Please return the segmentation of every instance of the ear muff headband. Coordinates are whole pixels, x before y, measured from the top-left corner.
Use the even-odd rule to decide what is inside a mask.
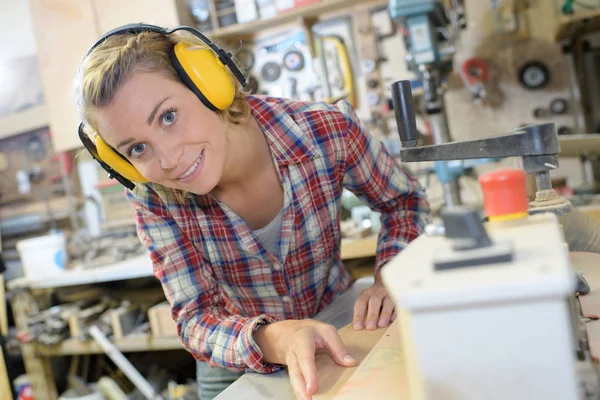
[[[220,48],[195,28],[187,26],[180,26],[170,30],[158,26],[145,24],[129,24],[114,29],[108,32],[95,43],[86,53],[86,57],[97,47],[111,36],[122,34],[137,34],[143,32],[154,32],[167,35],[180,30],[188,31],[206,44],[210,49],[197,49],[189,43],[180,42],[175,45],[170,55],[171,62],[182,82],[195,93],[205,106],[214,111],[226,109],[233,101],[235,97],[235,86],[225,68],[229,69],[242,86],[246,87],[246,79],[232,59],[231,54]],[[97,135],[94,143],[85,133],[81,122],[78,132],[80,139],[86,148],[105,170],[122,184],[131,190],[135,187],[134,182],[143,183],[148,182],[127,159],[109,146]]]
[[[208,108],[214,111],[223,110],[232,104],[235,94],[235,87],[225,69],[227,67],[244,88],[247,84],[246,79],[233,60],[231,54],[222,49],[195,28],[187,26],[180,26],[170,30],[158,26],[146,24],[129,24],[111,30],[96,42],[88,51],[86,56],[90,54],[93,50],[110,37],[121,34],[136,34],[144,32],[154,32],[166,35],[182,30],[191,33],[207,45],[211,49],[199,50],[193,45],[181,42],[177,43],[170,55],[171,62],[183,83],[191,89]]]

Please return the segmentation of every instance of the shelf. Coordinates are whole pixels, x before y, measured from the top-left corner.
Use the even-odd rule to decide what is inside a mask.
[[[232,38],[241,35],[247,35],[280,25],[297,21],[302,18],[317,18],[324,14],[341,9],[363,4],[373,3],[373,6],[387,4],[387,1],[377,0],[322,0],[322,2],[283,12],[281,14],[269,18],[256,20],[241,24],[237,24],[228,26],[207,32],[208,36],[214,39],[220,38],[225,39]]]
[[[175,350],[184,349],[179,337],[163,337],[157,338],[147,335],[138,335],[114,341],[113,342],[121,352],[133,352],[156,351]],[[99,354],[104,353],[102,349],[96,342],[91,340],[83,342],[76,339],[68,339],[56,345],[50,346],[36,344],[36,350],[42,356],[56,356],[86,354]]]
[[[26,278],[21,278],[13,280],[7,283],[8,289],[13,289],[24,287],[33,289],[54,288],[107,282],[150,277],[154,276],[151,261],[149,255],[141,255],[117,263],[85,269],[78,266],[74,269],[64,273],[37,280]]]
[[[584,35],[584,34],[600,30],[600,9],[595,9],[593,10],[579,11],[573,15],[560,15],[558,25],[555,31],[555,41],[559,41],[572,38],[576,36]]]
[[[0,117],[0,139],[31,131],[48,126],[48,114],[45,106],[36,106],[20,112]]]
[[[576,157],[585,152],[600,152],[600,134],[593,133],[595,134],[585,134],[563,135],[559,136],[560,151],[559,156],[562,157]]]
[[[67,272],[51,276],[36,280],[28,278],[20,278],[9,281],[7,285],[9,289],[14,289],[26,287],[33,289],[40,289],[65,287],[98,283],[150,277],[154,277],[152,265],[149,255],[145,254],[128,259],[124,261],[103,266],[99,266],[91,268],[84,268],[77,266]],[[375,256],[377,243],[377,236],[370,236],[370,237],[359,239],[342,239],[341,248],[341,260]]]

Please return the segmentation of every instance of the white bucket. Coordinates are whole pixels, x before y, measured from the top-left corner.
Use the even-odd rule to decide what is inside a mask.
[[[50,276],[63,273],[67,262],[66,240],[63,232],[51,233],[53,234],[23,240],[16,243],[16,247],[19,253],[23,268],[24,274],[26,278],[38,279],[45,276]]]

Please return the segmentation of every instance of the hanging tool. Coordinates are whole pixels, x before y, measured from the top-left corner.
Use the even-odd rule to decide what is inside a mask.
[[[281,68],[278,63],[272,62],[269,62],[265,63],[261,70],[261,75],[264,80],[268,82],[272,82],[277,80],[281,75]]]
[[[485,83],[488,81],[489,75],[489,67],[486,61],[480,58],[473,57],[466,60],[462,65],[460,69],[460,75],[466,88],[472,93],[474,102],[481,104],[485,101],[487,94],[485,87]]]
[[[356,95],[354,85],[354,80],[350,60],[347,49],[347,47],[342,37],[337,35],[322,35],[318,37],[321,45],[319,46],[321,53],[319,56],[325,76],[325,82],[327,97],[322,101],[332,103],[344,97],[353,107],[356,107]],[[333,43],[335,49],[336,59],[339,61],[340,73],[343,79],[343,93],[339,96],[333,96],[331,88],[331,84],[327,66],[325,62],[325,43],[328,42]]]
[[[291,50],[284,54],[283,60],[283,64],[286,69],[290,71],[299,71],[304,68],[305,62],[303,53],[297,50]]]

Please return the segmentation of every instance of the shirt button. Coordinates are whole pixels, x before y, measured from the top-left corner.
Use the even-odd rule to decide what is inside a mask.
[[[283,296],[282,299],[284,302],[289,302],[291,300],[289,296],[285,295],[287,296]]]
[[[280,271],[282,269],[280,264],[277,264],[277,263],[273,265],[273,269],[276,271]]]

